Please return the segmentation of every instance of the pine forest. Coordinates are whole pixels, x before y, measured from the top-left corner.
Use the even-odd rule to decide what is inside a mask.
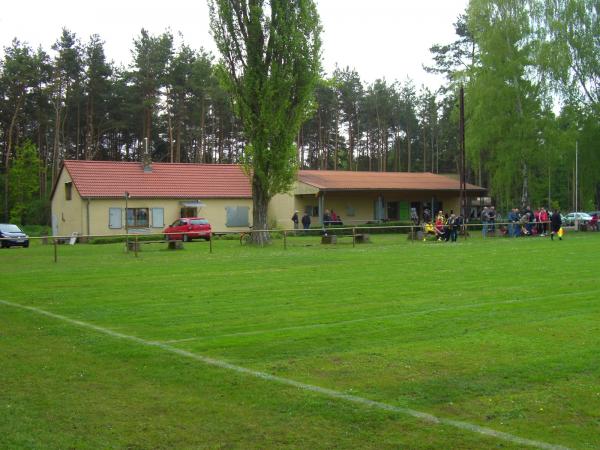
[[[430,63],[423,70],[444,75],[445,83],[435,92],[399,74],[397,80],[363,81],[358,69],[346,67],[343,60],[332,74],[322,73],[313,95],[311,112],[305,119],[296,138],[298,165],[301,169],[424,172],[458,174],[460,161],[458,92],[463,85],[465,94],[467,181],[488,188],[500,210],[523,205],[574,208],[576,156],[579,164],[578,189],[580,210],[600,210],[600,6],[596,0],[471,0],[465,12],[456,21],[454,42],[431,43]],[[0,59],[0,177],[1,183],[0,220],[26,224],[48,224],[49,196],[64,159],[127,161],[139,161],[146,148],[154,161],[184,163],[235,163],[243,161],[246,142],[233,100],[223,86],[218,58],[205,50],[201,43],[180,43],[169,30],[155,36],[143,29],[131,44],[131,61],[123,66],[114,64],[105,52],[102,36],[79,36],[66,29],[45,48],[33,48],[16,37]]]

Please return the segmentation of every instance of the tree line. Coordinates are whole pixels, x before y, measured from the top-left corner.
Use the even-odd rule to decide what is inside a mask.
[[[64,159],[137,161],[147,148],[155,162],[233,163],[242,161],[247,143],[239,120],[234,113],[231,96],[221,83],[218,63],[212,55],[201,48],[196,50],[184,43],[176,47],[174,37],[169,31],[155,36],[143,29],[133,43],[131,64],[119,67],[107,59],[101,37],[93,34],[85,43],[66,28],[48,52],[42,48],[35,49],[17,39],[4,49],[4,57],[0,62],[0,150],[2,154],[3,219],[26,223],[47,221],[50,190]],[[453,105],[447,101],[439,101],[436,95],[426,88],[417,89],[409,79],[402,84],[382,79],[370,84],[361,81],[359,73],[346,67],[321,78],[314,92],[311,113],[306,117],[296,140],[299,166],[306,169],[455,172],[455,132],[448,122]],[[17,173],[37,180],[38,189],[25,200],[11,182]],[[24,146],[30,149],[37,149],[39,162],[24,173],[18,160],[23,157],[19,149]]]
[[[455,25],[457,38],[454,42],[435,45],[431,48],[435,63],[426,69],[447,75],[447,91],[453,92],[462,84],[465,89],[466,121],[466,148],[471,180],[489,188],[501,209],[507,211],[511,206],[542,205],[554,208],[588,210],[600,210],[600,4],[595,0],[470,0],[468,8]]]
[[[311,169],[458,173],[459,154],[457,93],[460,85],[465,86],[466,116],[467,181],[488,187],[501,208],[528,203],[574,208],[576,146],[579,154],[580,172],[577,182],[581,209],[596,209],[600,200],[599,47],[598,5],[592,0],[471,0],[465,13],[457,19],[455,42],[432,45],[433,64],[426,70],[447,75],[447,83],[435,93],[408,80],[401,82],[382,79],[366,84],[354,68],[338,68],[330,75],[322,74],[314,89],[310,110],[295,137],[298,167]],[[24,223],[47,223],[50,188],[64,159],[137,161],[147,148],[155,162],[231,163],[244,161],[248,143],[231,94],[223,82],[223,63],[202,48],[195,49],[184,43],[177,45],[171,32],[154,35],[142,29],[132,43],[131,62],[123,67],[108,61],[101,36],[93,35],[85,42],[65,28],[50,49],[34,48],[16,39],[5,49],[0,65],[0,139],[3,219]]]

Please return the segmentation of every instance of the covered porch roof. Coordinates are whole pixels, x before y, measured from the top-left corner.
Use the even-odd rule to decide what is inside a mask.
[[[400,191],[454,191],[458,193],[461,189],[459,180],[449,177],[432,173],[398,172],[364,172],[340,171],[300,170],[298,174],[298,181],[315,189],[322,192],[331,191],[383,191],[387,190]],[[479,194],[487,192],[485,188],[467,183],[466,189],[469,194]],[[299,185],[296,192],[300,194],[305,192],[297,192],[302,190]]]

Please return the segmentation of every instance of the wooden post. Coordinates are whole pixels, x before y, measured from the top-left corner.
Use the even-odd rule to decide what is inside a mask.
[[[211,255],[213,251],[212,247],[213,237],[212,232],[209,237],[210,237],[209,240],[209,253],[211,253]]]
[[[136,234],[134,244],[134,250],[135,256],[137,259],[138,255],[138,237]]]
[[[353,234],[352,238],[353,244],[353,248],[355,247],[356,233],[356,229],[357,228],[353,227]]]
[[[54,249],[54,261],[56,264],[57,260],[57,239],[55,238],[53,239]]]
[[[287,236],[287,232],[284,230],[283,238],[284,250],[287,250],[287,239],[286,241]]]
[[[169,240],[168,243],[168,249],[171,250],[179,250],[184,248],[183,243],[183,241],[179,240]]]
[[[126,243],[126,252],[129,253],[129,243],[128,222],[128,216],[127,218],[128,204],[129,192],[124,192],[125,198],[125,223]]]

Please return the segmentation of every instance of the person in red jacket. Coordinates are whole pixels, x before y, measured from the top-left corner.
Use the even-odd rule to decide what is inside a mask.
[[[446,223],[445,217],[444,216],[443,211],[440,210],[436,219],[435,224],[436,235],[439,241],[445,239],[445,230],[444,230]]]
[[[545,236],[548,232],[548,225],[549,217],[548,213],[546,209],[542,207],[539,214],[539,219],[541,223],[542,229],[541,227],[542,231],[541,236]]]
[[[588,225],[590,231],[598,231],[598,216],[597,214],[593,214],[591,219]]]

